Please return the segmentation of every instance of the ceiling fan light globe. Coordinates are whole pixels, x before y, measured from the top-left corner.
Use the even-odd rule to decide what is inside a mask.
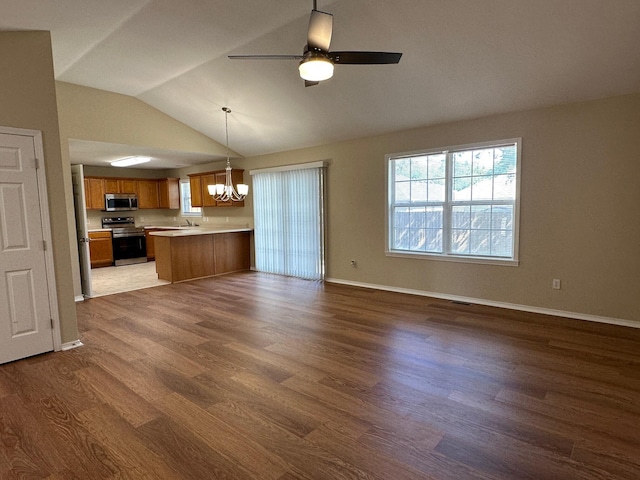
[[[322,57],[311,57],[313,58],[304,59],[300,62],[299,69],[301,78],[308,81],[321,81],[329,79],[333,76],[334,65],[329,59]]]

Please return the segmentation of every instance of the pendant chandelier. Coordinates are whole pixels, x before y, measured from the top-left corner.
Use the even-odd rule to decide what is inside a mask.
[[[235,201],[243,201],[248,193],[248,185],[244,184],[237,184],[237,190],[233,187],[229,151],[228,115],[232,111],[227,107],[223,107],[222,109],[225,113],[225,121],[227,160],[225,172],[225,183],[223,184],[208,185],[208,191],[214,200],[222,202]]]

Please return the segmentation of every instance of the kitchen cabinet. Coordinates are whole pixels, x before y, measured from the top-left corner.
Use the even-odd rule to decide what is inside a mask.
[[[228,232],[200,232],[196,233],[181,231],[154,233],[156,268],[159,278],[173,283],[192,279],[212,276],[250,269],[250,231],[246,230]]]
[[[118,179],[118,192],[114,193],[137,193],[137,179]]]
[[[105,189],[105,193],[123,193],[120,191],[119,184],[119,179],[106,178],[104,179]]]
[[[202,200],[202,207],[213,207],[217,206],[217,202],[214,199],[209,193],[208,188],[209,185],[216,185],[216,173],[209,173],[211,174],[201,175]]]
[[[226,171],[215,171],[189,175],[191,191],[191,200],[192,206],[199,207],[244,207],[244,201],[236,202],[221,202],[214,200],[208,191],[208,185],[225,184],[226,178]],[[232,184],[237,188],[237,183],[243,183],[243,174],[244,170],[240,169],[232,169]]]
[[[180,209],[180,190],[178,178],[148,179],[105,177],[85,177],[84,181],[85,187],[85,205],[87,210],[104,210],[104,193],[132,193],[138,195],[138,209]]]
[[[176,229],[170,229],[158,227],[148,227],[150,228],[145,227],[145,236],[146,246],[147,260],[151,261],[155,259],[155,236],[150,234],[153,232],[162,231],[171,231]]]
[[[192,207],[202,207],[202,186],[201,175],[189,175],[190,186],[191,202]]]
[[[93,178],[89,177],[84,179],[85,191],[85,205],[87,210],[103,210],[105,207],[104,199],[105,189],[104,180],[101,178]]]
[[[157,180],[149,180],[137,179],[138,209],[159,209],[158,181]]]
[[[159,208],[170,209],[180,209],[180,187],[178,178],[166,178],[158,181],[159,204]]]
[[[88,232],[89,240],[90,260],[91,268],[95,268],[109,266],[113,265],[113,258],[112,237],[110,231],[99,231],[97,232]]]

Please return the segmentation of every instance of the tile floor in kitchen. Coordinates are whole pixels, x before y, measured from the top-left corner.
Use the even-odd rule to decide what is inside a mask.
[[[155,262],[152,261],[144,263],[129,265],[109,267],[91,269],[93,297],[96,297],[118,293],[152,287],[160,285],[169,284],[170,282],[158,279],[155,269]]]

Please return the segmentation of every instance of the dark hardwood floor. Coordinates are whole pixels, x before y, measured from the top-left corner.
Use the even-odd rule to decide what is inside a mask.
[[[91,299],[77,306],[83,347],[72,351],[48,354],[0,366],[0,479],[329,479],[634,479],[640,479],[640,330],[398,294],[247,272]]]

